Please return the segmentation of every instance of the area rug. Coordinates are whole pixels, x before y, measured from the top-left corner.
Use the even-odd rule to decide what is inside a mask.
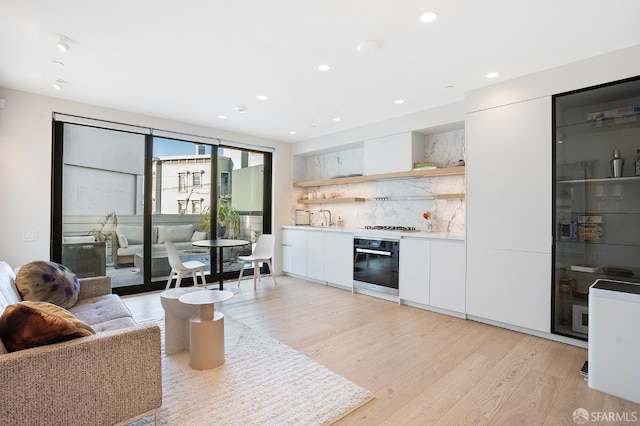
[[[201,371],[191,369],[189,365],[189,352],[184,352],[168,356],[164,355],[164,331],[162,331],[162,345],[163,401],[159,424],[165,425],[325,425],[333,423],[373,398],[372,393],[326,368],[290,347],[232,319],[227,315],[225,319],[225,363],[216,369]],[[153,416],[133,422],[132,426],[153,425]],[[164,328],[163,319],[154,322]]]

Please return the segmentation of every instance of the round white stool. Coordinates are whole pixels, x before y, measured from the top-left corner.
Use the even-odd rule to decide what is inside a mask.
[[[198,306],[186,304],[179,301],[180,296],[195,291],[206,291],[201,288],[187,287],[180,287],[166,290],[160,294],[162,307],[165,311],[165,354],[169,355],[180,352],[186,349],[189,350],[190,344],[189,318],[200,310]]]

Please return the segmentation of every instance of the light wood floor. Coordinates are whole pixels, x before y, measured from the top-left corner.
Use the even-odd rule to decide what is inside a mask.
[[[294,348],[335,372],[373,392],[376,398],[340,421],[338,425],[484,425],[574,425],[572,414],[575,409],[584,408],[590,412],[634,413],[640,418],[640,406],[590,389],[579,372],[588,354],[584,349],[475,322],[447,316],[288,277],[277,277],[279,285],[275,286],[270,277],[265,277],[254,293],[251,280],[243,281],[241,293],[215,307],[222,312]],[[163,313],[157,292],[124,298],[137,320],[163,317]],[[616,422],[602,422],[610,426]]]

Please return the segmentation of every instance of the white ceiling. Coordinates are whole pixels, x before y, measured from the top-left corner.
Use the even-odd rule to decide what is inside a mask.
[[[0,86],[284,141],[300,141],[461,100],[466,91],[640,43],[640,0],[547,0],[525,1],[503,0],[305,0],[108,0],[0,0]],[[357,52],[358,43],[372,39],[382,45],[377,51],[364,55]],[[59,34],[71,39],[71,50],[65,54],[55,47]],[[426,11],[435,11],[439,18],[431,24],[422,24],[418,18]],[[319,72],[316,67],[323,62],[331,65],[331,71]],[[484,76],[491,71],[499,71],[501,76],[490,81]],[[55,80],[66,81],[61,92],[52,88]],[[234,111],[239,104],[248,107],[243,115]],[[256,100],[256,95],[268,95],[267,101]],[[405,104],[395,105],[395,99],[405,99]]]

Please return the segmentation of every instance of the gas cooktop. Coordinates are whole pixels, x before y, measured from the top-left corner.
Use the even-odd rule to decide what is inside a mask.
[[[376,225],[372,226],[365,226],[364,229],[369,230],[374,230],[393,231],[410,231],[414,232],[416,231],[416,227],[402,226],[389,226]]]

